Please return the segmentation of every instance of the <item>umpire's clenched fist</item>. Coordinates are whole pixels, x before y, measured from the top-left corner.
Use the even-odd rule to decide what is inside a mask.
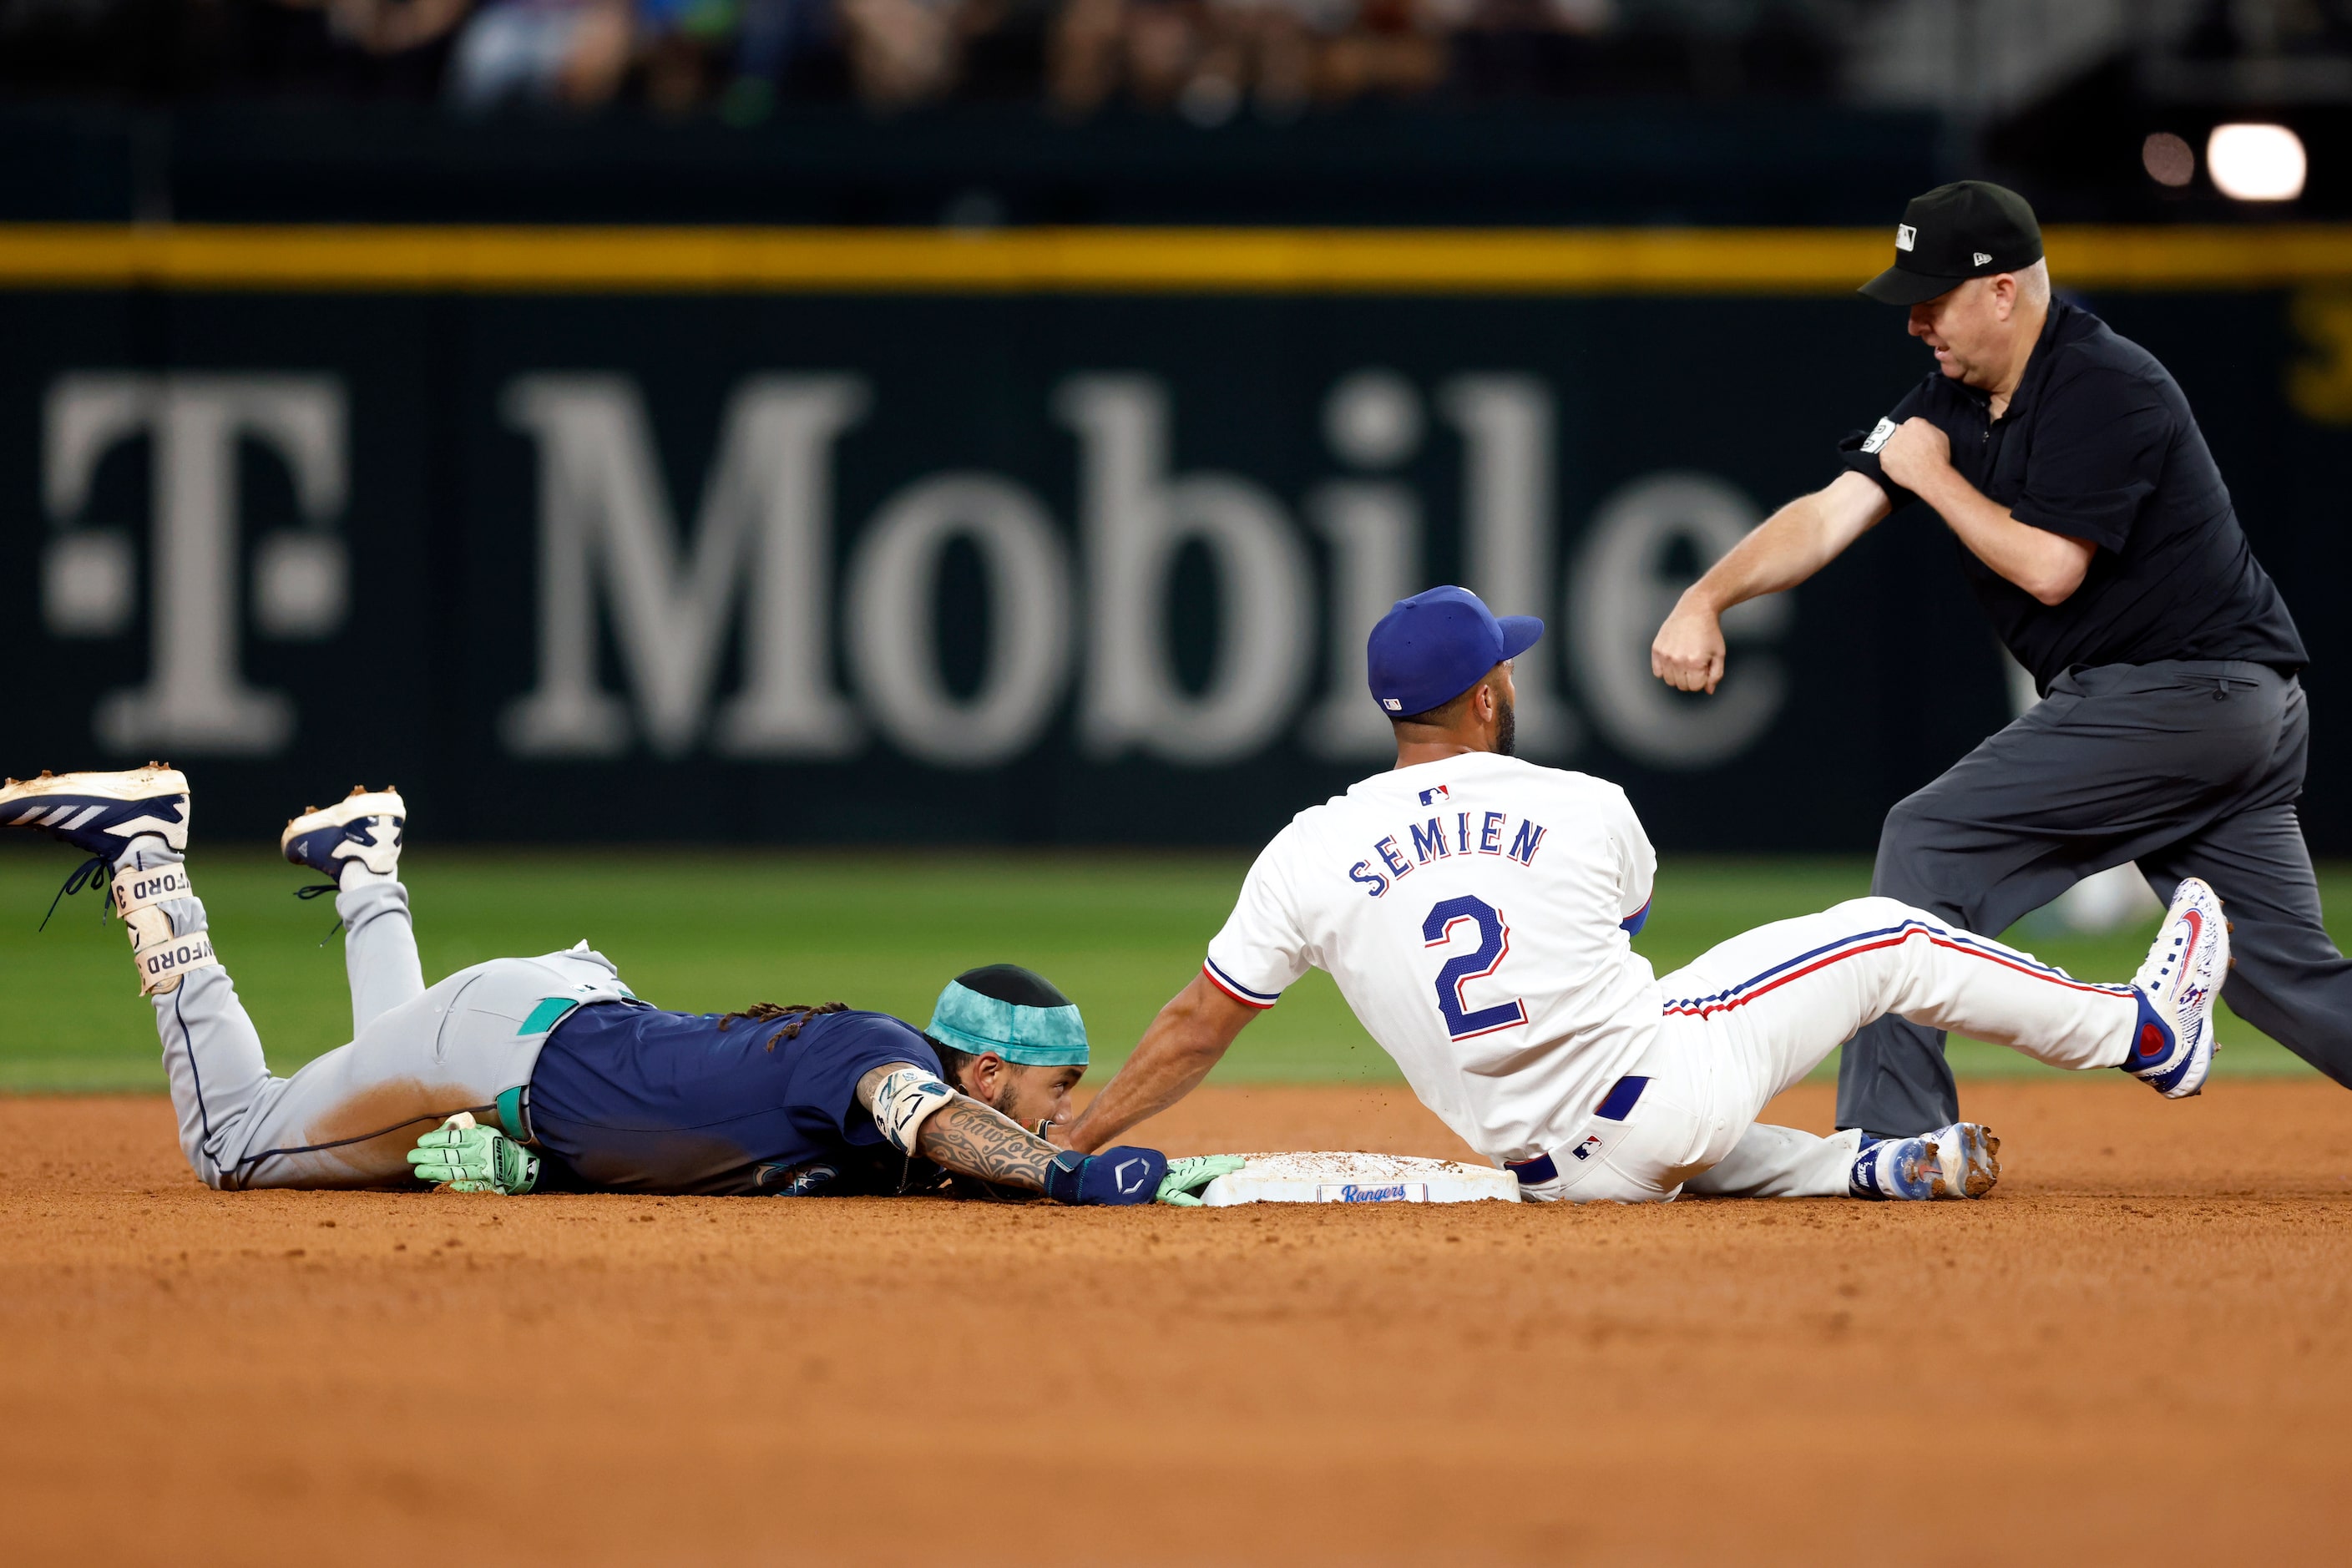
[[[1927,418],[1912,416],[1894,431],[1878,454],[1881,470],[1893,483],[1916,492],[1927,489],[1939,474],[1948,471],[1951,466],[1949,439],[1945,431]]]
[[[1662,626],[1652,647],[1652,672],[1677,690],[1714,692],[1725,670],[1726,646],[1718,614],[1706,603],[1695,603],[1692,594],[1686,593]]]

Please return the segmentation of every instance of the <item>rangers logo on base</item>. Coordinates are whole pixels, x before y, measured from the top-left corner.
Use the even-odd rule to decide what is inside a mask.
[[[1226,1206],[1256,1202],[1305,1203],[1444,1203],[1521,1200],[1518,1180],[1505,1170],[1444,1161],[1357,1152],[1248,1153],[1241,1169],[1217,1177],[1201,1192],[1204,1206]]]

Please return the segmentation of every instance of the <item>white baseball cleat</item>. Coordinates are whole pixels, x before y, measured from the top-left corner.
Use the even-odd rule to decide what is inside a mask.
[[[1957,1122],[1925,1136],[1937,1152],[1938,1178],[1935,1197],[1958,1200],[1981,1198],[1990,1192],[2000,1177],[1999,1138],[1982,1124]]]
[[[1849,1195],[1873,1201],[1916,1201],[1979,1198],[1990,1192],[1999,1178],[1998,1139],[1982,1125],[1959,1122],[1920,1136],[1867,1141],[1858,1152],[1849,1174]]]
[[[106,889],[106,907],[122,915],[146,993],[165,993],[176,988],[184,973],[218,963],[204,933],[202,906],[194,901],[184,870],[176,862],[162,867],[146,860],[117,870],[117,864],[140,839],[151,839],[175,857],[185,850],[192,802],[184,775],[154,761],[141,769],[43,774],[30,780],[7,779],[0,788],[0,825],[43,832],[89,857],[69,875],[54,898],[44,928],[62,900],[88,888]],[[175,927],[168,903],[191,923],[185,931]]]
[[[1922,1201],[1937,1197],[1942,1182],[1938,1148],[1927,1137],[1909,1137],[1864,1142],[1849,1172],[1849,1194],[1853,1197],[1875,1201],[1895,1200]]]
[[[0,825],[37,830],[110,864],[139,837],[152,837],[174,852],[185,851],[190,811],[189,785],[182,773],[152,761],[144,767],[117,772],[44,773],[32,780],[7,779],[0,791]]]
[[[2141,1015],[2124,1068],[2153,1085],[2168,1099],[2198,1095],[2210,1072],[2214,1049],[2212,1013],[2230,965],[2229,929],[2219,897],[2204,880],[2189,877],[2179,883],[2157,938],[2133,983],[2141,1003]]]
[[[375,793],[356,785],[345,799],[326,808],[310,807],[289,822],[281,836],[281,851],[290,863],[318,871],[338,886],[344,867],[356,863],[381,876],[395,875],[404,831],[405,805],[394,786]]]

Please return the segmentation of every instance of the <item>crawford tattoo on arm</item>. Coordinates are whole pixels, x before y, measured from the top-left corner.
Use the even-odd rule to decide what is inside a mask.
[[[1039,1192],[1045,1191],[1046,1167],[1056,1152],[1054,1146],[984,1104],[960,1094],[921,1124],[916,1149],[921,1156],[950,1171],[992,1183]]]

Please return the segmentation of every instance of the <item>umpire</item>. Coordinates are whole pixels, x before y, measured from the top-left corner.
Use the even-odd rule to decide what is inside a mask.
[[[1880,838],[1872,890],[1930,910],[1969,930],[1997,933],[2088,875],[2134,860],[2161,900],[2192,874],[2216,888],[2234,924],[2235,969],[2222,994],[2238,1014],[2339,1082],[2352,1084],[2352,967],[2330,941],[2294,806],[2305,775],[2309,720],[2298,678],[2306,652],[2277,589],[2252,554],[2218,469],[2179,387],[2158,360],[2082,308],[2053,300],[2036,217],[2015,192],[1973,180],[1942,186],[1911,202],[1896,232],[1895,263],[1860,291],[1908,311],[1908,331],[1933,351],[1937,367],[1872,430],[1842,444],[1845,474],[1778,510],[1685,593],[1653,645],[1654,671],[1678,689],[1713,691],[1724,668],[1723,611],[1805,581],[1892,510],[1924,500],[1958,538],[1966,577],[2002,643],[2032,675],[2044,700],[1890,812]],[[1890,1016],[1847,1044],[1839,1075],[1839,1126],[1911,1136],[1958,1120],[1958,1095],[1939,1032]]]

